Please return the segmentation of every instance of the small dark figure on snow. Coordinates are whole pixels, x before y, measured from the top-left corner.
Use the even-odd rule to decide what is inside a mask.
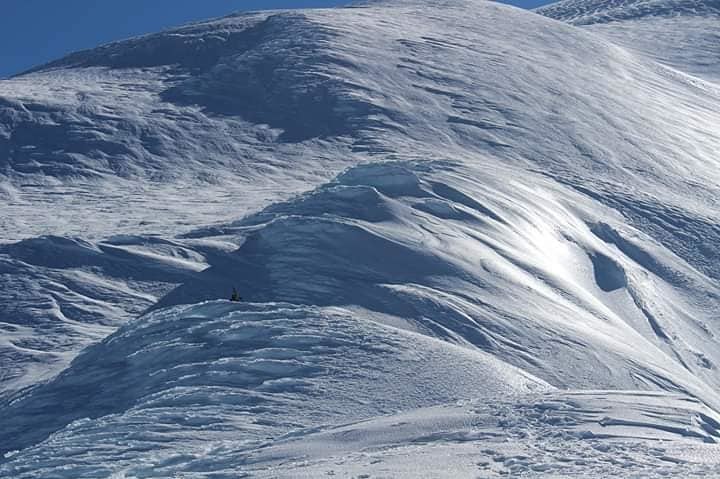
[[[238,302],[242,301],[242,299],[239,294],[235,287],[233,287],[232,295],[231,296],[230,301],[234,302]]]

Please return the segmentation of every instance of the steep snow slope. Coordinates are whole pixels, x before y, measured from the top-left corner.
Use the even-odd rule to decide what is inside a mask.
[[[241,15],[128,41],[81,53],[0,84],[0,161],[8,214],[2,214],[4,240],[14,240],[38,234],[80,234],[98,239],[115,233],[173,233],[188,227],[188,212],[204,223],[236,217],[321,183],[351,164],[398,149],[398,137],[405,148],[416,148],[410,140],[442,139],[449,149],[500,149],[513,146],[511,157],[572,171],[591,166],[595,157],[604,168],[631,163],[657,171],[677,168],[678,151],[702,164],[714,149],[703,135],[686,135],[689,127],[712,136],[715,113],[706,100],[708,85],[684,86],[625,51],[592,40],[578,32],[534,19],[538,26],[525,31],[526,17],[495,31],[474,15],[457,21],[457,11],[482,8],[478,3],[459,0],[437,6],[445,12],[407,26],[400,18],[374,22],[371,8]],[[670,152],[631,143],[639,138],[667,135],[675,146]],[[388,8],[413,10],[412,2],[397,2]],[[598,145],[598,130],[611,136]],[[685,103],[674,101],[679,87]],[[448,18],[457,24],[444,33]],[[504,14],[489,13],[490,20]],[[664,108],[673,103],[672,115]]]
[[[151,234],[184,232],[214,216],[213,222],[254,212],[273,198],[290,196],[294,191],[311,189],[350,164],[404,157],[449,159],[483,165],[486,157],[501,158],[512,176],[540,172],[618,209],[634,223],[706,275],[716,277],[717,214],[713,207],[717,193],[718,92],[712,85],[690,81],[574,28],[505,7],[475,2],[454,1],[429,9],[412,2],[380,3],[364,8],[240,15],[80,53],[31,74],[0,84],[0,89],[13,93],[5,110],[6,177],[16,198],[2,208],[9,238],[43,233],[80,235],[97,240],[114,233]],[[93,95],[76,95],[89,88],[98,92],[97,104],[91,109]],[[115,152],[100,147],[109,143],[128,146]],[[196,182],[212,173],[219,183]],[[26,181],[60,184],[40,188]],[[133,281],[132,275],[120,274],[121,282]],[[228,284],[213,294],[226,295]],[[215,195],[212,205],[201,201]]]
[[[713,0],[598,0],[566,0],[536,9],[538,13],[579,26],[607,37],[619,44],[643,53],[661,62],[687,72],[716,82],[720,81],[720,30],[720,3]]]
[[[350,8],[237,15],[82,52],[0,84],[3,106],[0,132],[6,202],[0,212],[6,226],[0,253],[0,296],[3,369],[0,397],[3,460],[0,471],[11,477],[168,477],[236,477],[243,474],[297,477],[303,474],[377,475],[570,474],[701,474],[717,467],[720,396],[718,217],[720,91],[713,82],[691,77],[576,27],[505,6],[471,0],[370,2]],[[151,311],[86,351],[56,377],[80,350],[146,310]],[[251,305],[222,303],[234,284]],[[593,456],[587,463],[566,451],[574,449]],[[92,204],[109,191],[108,202]]]
[[[29,74],[0,82],[0,196],[5,202],[0,240],[14,240],[40,234],[80,234],[98,239],[113,233],[174,233],[199,220],[205,223],[237,216],[326,180],[349,164],[357,162],[347,139],[326,143],[321,136],[348,130],[348,118],[326,118],[326,112],[312,112],[307,105],[325,94],[330,109],[342,99],[343,81],[331,82],[325,70],[333,67],[333,59],[315,51],[315,42],[327,42],[332,35],[297,13],[267,13],[238,16],[137,39],[74,55]],[[286,128],[291,119],[298,128]]]

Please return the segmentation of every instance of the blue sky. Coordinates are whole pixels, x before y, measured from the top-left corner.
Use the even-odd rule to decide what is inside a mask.
[[[240,10],[255,10],[276,8],[328,7],[351,3],[346,0],[114,0],[2,0],[2,12],[0,19],[0,79],[60,57],[70,52],[93,47],[111,41],[151,32],[193,21],[223,15]],[[545,3],[541,0],[508,0],[509,3],[528,8]]]

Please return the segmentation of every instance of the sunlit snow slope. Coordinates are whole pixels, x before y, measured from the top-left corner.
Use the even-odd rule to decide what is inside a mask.
[[[565,0],[537,9],[538,13],[579,26],[607,37],[614,42],[639,51],[665,64],[691,74],[720,83],[720,2],[712,0]]]
[[[144,478],[149,477],[339,477],[658,476],[690,477],[711,474],[720,467],[720,263],[719,192],[720,92],[711,75],[612,42],[604,35],[512,7],[472,0],[386,0],[337,9],[241,14],[77,53],[0,84],[0,222],[0,477]],[[680,15],[667,19],[669,32],[682,36],[688,27]],[[558,4],[552,17],[588,16]],[[664,4],[642,4],[646,15],[661,17]],[[693,10],[705,19],[717,8],[708,1]],[[244,302],[226,302],[234,285]],[[686,58],[704,54],[688,41]]]

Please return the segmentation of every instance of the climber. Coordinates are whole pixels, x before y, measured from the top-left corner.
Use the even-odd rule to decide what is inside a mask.
[[[230,300],[230,301],[234,302],[238,302],[242,301],[242,299],[239,294],[236,288],[234,286],[233,289],[232,294]]]

